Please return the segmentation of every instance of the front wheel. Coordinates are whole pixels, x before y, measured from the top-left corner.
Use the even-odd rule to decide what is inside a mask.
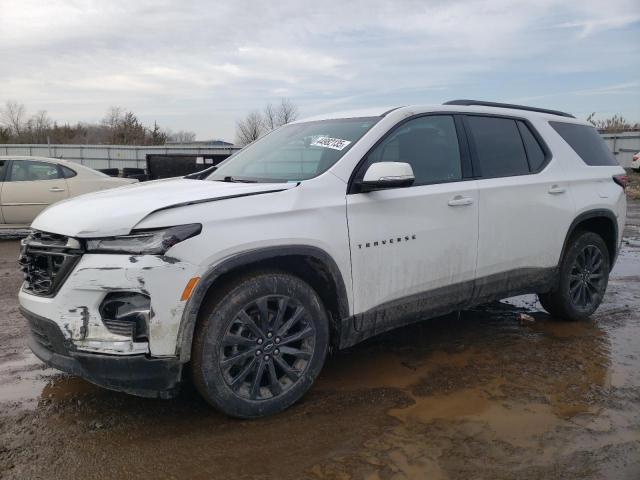
[[[608,282],[610,263],[609,253],[603,238],[592,232],[583,232],[573,236],[560,265],[558,283],[554,289],[547,293],[538,295],[540,301],[545,310],[555,317],[570,320],[580,320],[588,317],[595,312],[602,301]]]
[[[253,418],[280,412],[301,398],[311,386],[322,368],[327,352],[329,340],[328,317],[317,293],[300,278],[279,272],[263,272],[239,279],[210,300],[205,306],[199,320],[194,339],[192,371],[197,389],[208,402],[228,415],[241,418]]]

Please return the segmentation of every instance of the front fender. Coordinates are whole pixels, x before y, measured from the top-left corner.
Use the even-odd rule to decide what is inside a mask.
[[[199,311],[210,289],[220,277],[237,269],[249,266],[265,260],[288,256],[297,256],[311,258],[322,263],[331,276],[336,288],[338,297],[337,301],[340,319],[349,318],[350,307],[348,296],[343,277],[334,259],[325,251],[317,247],[305,245],[287,245],[261,248],[245,251],[234,255],[208,268],[198,282],[187,303],[183,312],[178,334],[176,354],[180,357],[180,361],[184,363],[190,360],[192,342]]]

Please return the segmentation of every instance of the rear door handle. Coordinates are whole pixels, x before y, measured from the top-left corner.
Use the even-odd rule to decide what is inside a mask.
[[[548,193],[551,194],[561,194],[566,192],[566,188],[558,185],[553,185],[549,188]]]
[[[58,187],[52,187],[48,190],[51,192],[64,192],[65,190],[65,189]]]
[[[448,203],[449,206],[465,206],[473,204],[473,199],[469,197],[464,197],[460,195],[456,195],[456,196],[449,200]]]

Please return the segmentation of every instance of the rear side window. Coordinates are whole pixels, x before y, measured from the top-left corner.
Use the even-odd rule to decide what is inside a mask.
[[[467,116],[467,124],[470,130],[470,135],[475,148],[477,158],[480,165],[480,173],[483,178],[490,178],[520,175],[529,173],[529,167],[522,139],[515,120],[511,119],[481,116]]]
[[[71,178],[77,175],[77,173],[73,170],[69,168],[64,166],[60,166],[61,170],[62,169],[64,179],[65,178]]]
[[[618,165],[616,159],[594,127],[561,122],[549,122],[554,129],[571,147],[586,164],[592,166],[607,166]]]
[[[0,160],[0,180],[1,182],[4,178],[5,168],[6,161],[2,160]]]
[[[546,157],[545,153],[537,140],[526,123],[522,121],[517,122],[525,148],[531,171],[536,172],[541,169],[545,161]]]

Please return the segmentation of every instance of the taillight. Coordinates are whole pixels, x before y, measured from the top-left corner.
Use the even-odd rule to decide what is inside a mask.
[[[612,177],[614,182],[623,188],[623,190],[625,189],[627,185],[629,180],[627,175],[623,174],[621,175],[615,175]]]

